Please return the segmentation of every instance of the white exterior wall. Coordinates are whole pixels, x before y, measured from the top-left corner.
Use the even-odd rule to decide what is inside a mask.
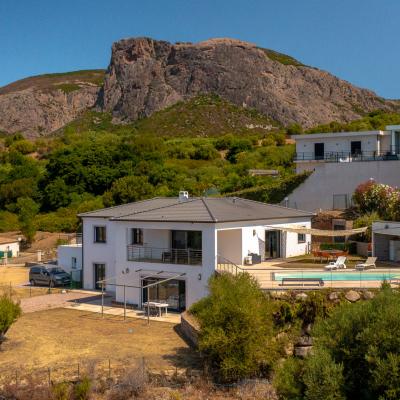
[[[94,274],[93,263],[99,263],[106,264],[106,279],[113,278],[112,283],[136,287],[125,287],[125,296],[127,303],[140,305],[142,301],[142,295],[140,287],[142,278],[163,271],[156,277],[161,278],[168,278],[184,272],[185,276],[178,278],[185,281],[186,289],[186,308],[208,294],[207,284],[209,279],[215,272],[218,253],[237,264],[243,264],[243,259],[249,252],[263,255],[265,243],[265,225],[296,225],[310,227],[310,218],[289,219],[259,221],[255,226],[254,222],[232,223],[184,223],[148,222],[110,221],[104,218],[84,218],[83,235],[83,269],[84,289],[94,289]],[[143,228],[143,235],[144,245],[151,247],[170,248],[170,230],[190,230],[202,232],[202,265],[183,265],[152,262],[127,261],[127,248],[131,239],[129,233],[131,228]],[[297,244],[297,234],[282,232],[282,256],[288,257],[305,253],[307,249],[307,244]],[[94,226],[106,226],[107,243],[94,243]],[[116,292],[116,301],[124,302],[124,288],[107,285],[106,290]],[[308,234],[306,242],[310,242],[311,238]]]
[[[148,275],[152,275],[159,271],[164,271],[164,273],[157,275],[157,278],[169,278],[176,274],[185,273],[186,275],[178,279],[185,280],[186,292],[186,298],[185,300],[187,308],[196,301],[207,295],[208,291],[207,287],[208,279],[214,274],[216,266],[216,232],[214,224],[189,223],[135,222],[129,222],[122,221],[114,223],[117,227],[114,232],[116,236],[115,240],[116,268],[117,283],[141,287],[141,278]],[[202,265],[188,265],[146,262],[127,261],[127,253],[126,246],[128,245],[126,231],[131,228],[143,228],[144,240],[149,247],[158,247],[148,240],[152,237],[156,239],[156,243],[161,243],[160,240],[164,240],[165,245],[161,247],[170,247],[170,242],[165,241],[169,234],[169,230],[187,230],[202,231]],[[141,301],[141,288],[125,288],[126,301],[129,303],[140,305]],[[124,298],[123,287],[117,287],[116,294],[116,300],[122,302]],[[139,272],[134,272],[139,269],[143,270]],[[156,231],[160,227],[164,228],[158,231]]]
[[[218,233],[218,237],[223,239],[222,243],[218,241],[218,253],[229,260],[240,265],[244,264],[244,258],[251,253],[261,255],[263,261],[265,254],[265,230],[272,230],[289,225],[302,227],[311,228],[311,216],[310,218],[261,221],[262,225],[255,225],[251,223],[221,223],[217,224]],[[281,231],[281,257],[291,257],[306,254],[311,242],[311,235],[306,235],[306,242],[298,244],[298,237],[297,233]],[[231,229],[232,225],[238,226],[239,224],[243,226],[241,228]],[[241,230],[241,235],[237,232]],[[241,243],[239,241],[241,236]]]
[[[217,232],[217,251],[219,255],[228,260],[236,264],[242,264],[243,260],[242,239],[242,228],[237,228],[233,229],[219,230]]]
[[[82,245],[64,245],[58,246],[57,253],[57,265],[70,274],[73,269],[72,260],[73,257],[76,258],[76,267],[74,270],[82,270]]]
[[[94,269],[93,264],[96,263],[105,264],[106,272],[106,279],[115,276],[116,251],[115,247],[116,233],[117,224],[110,221],[106,218],[86,218],[83,218],[83,281],[85,289],[95,289],[95,284]],[[94,243],[94,226],[106,226],[106,243]],[[108,286],[104,289],[108,291],[115,291],[115,286]],[[126,256],[126,248],[124,253]]]
[[[377,136],[379,135],[381,139],[385,138],[381,145],[388,143],[387,144],[387,151],[390,147],[390,134],[382,131],[367,131],[362,134],[349,132],[343,133],[330,133],[328,137],[322,137],[318,134],[303,135],[300,137],[296,136],[296,153],[314,153],[314,143],[324,143],[325,152],[351,152],[351,142],[357,141],[361,141],[362,151],[369,152],[377,151],[379,149]],[[382,145],[382,151],[385,149]]]
[[[345,163],[314,163],[315,171],[298,187],[288,196],[289,200],[289,206],[291,207],[313,212],[319,209],[329,210],[333,208],[333,194],[346,194],[351,198],[357,186],[362,183],[372,178],[377,182],[394,186],[400,186],[400,160],[372,161]]]
[[[19,243],[18,241],[16,242],[1,244],[0,245],[0,251],[9,252],[7,251],[12,251],[12,257],[14,257],[18,256],[20,248]]]

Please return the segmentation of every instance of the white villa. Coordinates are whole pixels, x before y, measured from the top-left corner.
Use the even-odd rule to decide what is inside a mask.
[[[152,287],[149,293],[150,300],[158,299],[167,302],[170,308],[181,311],[207,294],[207,281],[217,270],[219,263],[241,264],[248,263],[258,263],[270,258],[287,257],[305,254],[310,250],[311,235],[284,231],[284,227],[310,228],[312,213],[234,197],[228,198],[189,198],[187,192],[181,192],[179,198],[156,198],[85,213],[79,215],[83,222],[82,249],[83,287],[87,289],[101,289],[100,281],[105,280],[107,292],[115,292],[116,301],[123,302],[125,297],[127,303],[140,307],[147,299],[147,291],[140,288],[146,285],[164,279],[172,279]],[[76,251],[76,246],[71,246],[72,252]],[[64,249],[64,259],[69,259]]]
[[[349,207],[355,189],[359,184],[372,178],[378,182],[394,186],[400,186],[400,125],[392,125],[386,127],[385,131],[344,132],[296,135],[292,136],[296,143],[296,153],[295,160],[297,173],[312,171],[311,176],[288,196],[286,204],[292,207],[311,211],[337,209],[343,209]]]

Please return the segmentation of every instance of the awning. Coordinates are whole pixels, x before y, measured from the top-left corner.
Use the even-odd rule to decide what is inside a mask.
[[[376,234],[374,233],[380,234],[394,236],[400,236],[400,227],[398,228],[390,228],[386,229],[374,230],[373,233]]]
[[[284,231],[289,232],[304,234],[308,234],[316,236],[339,237],[345,236],[349,236],[363,233],[367,231],[368,227],[357,228],[353,229],[341,230],[325,230],[309,228],[302,227],[296,226],[271,226],[271,228]]]

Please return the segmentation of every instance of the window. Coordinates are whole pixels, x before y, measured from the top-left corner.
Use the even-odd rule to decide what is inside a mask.
[[[131,231],[131,244],[134,245],[143,245],[143,230],[139,228],[132,228]]]
[[[306,234],[300,233],[298,233],[298,244],[306,243]]]
[[[183,231],[173,230],[171,240],[172,248],[177,249],[187,249],[202,250],[202,231]]]
[[[94,242],[97,243],[105,243],[106,241],[106,227],[104,226],[95,226],[94,229]]]
[[[77,267],[77,259],[76,257],[72,257],[71,262],[71,267],[72,269],[76,269]]]

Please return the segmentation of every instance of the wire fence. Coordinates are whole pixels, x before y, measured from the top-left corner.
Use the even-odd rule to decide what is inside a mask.
[[[203,371],[199,368],[187,367],[181,367],[166,364],[165,360],[160,356],[148,356],[144,357],[135,357],[122,360],[118,360],[110,358],[97,359],[71,360],[67,362],[37,367],[22,366],[14,366],[0,369],[0,389],[7,385],[19,386],[34,385],[46,385],[51,386],[61,382],[76,382],[85,377],[87,377],[94,381],[99,380],[114,382],[124,378],[126,375],[136,371],[140,371],[152,374],[159,374],[165,376],[182,376],[201,375]]]
[[[0,296],[5,295],[9,296],[12,299],[18,301],[22,299],[32,297],[45,295],[49,294],[60,293],[64,290],[70,289],[71,288],[70,284],[68,287],[41,287],[33,286],[29,284],[23,285],[17,285],[12,282],[0,282]]]

